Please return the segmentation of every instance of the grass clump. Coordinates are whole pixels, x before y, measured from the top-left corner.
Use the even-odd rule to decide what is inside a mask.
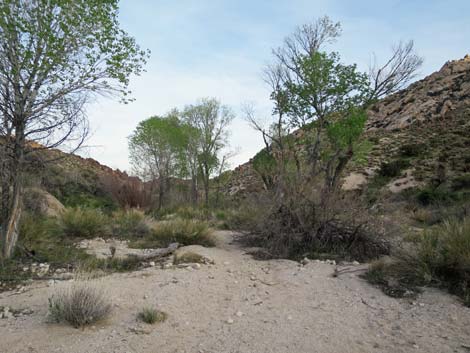
[[[145,307],[147,308],[144,308],[138,313],[137,318],[141,321],[148,324],[153,324],[161,322],[164,322],[167,318],[167,314],[154,308],[150,307]]]
[[[64,235],[71,237],[90,238],[101,236],[99,237],[109,234],[109,218],[99,210],[95,209],[81,208],[69,208],[64,213],[61,218],[60,222]]]
[[[92,272],[100,270],[106,273],[113,272],[128,272],[137,270],[141,268],[142,264],[140,260],[135,256],[127,256],[129,257],[121,258],[114,257],[110,258],[102,258],[90,257],[79,265],[81,269],[86,272]]]
[[[150,235],[142,239],[131,242],[129,246],[136,248],[153,248],[166,247],[170,244],[176,242],[183,246],[192,245],[200,245],[208,247],[215,246],[215,242],[210,228],[207,222],[196,220],[173,219],[171,220],[159,222],[154,228]]]
[[[49,298],[49,315],[52,320],[56,322],[65,322],[77,328],[92,324],[108,317],[111,311],[111,305],[107,298],[105,292],[94,283],[89,281],[79,281],[60,291],[59,291]]]
[[[194,252],[185,252],[181,254],[175,254],[174,259],[174,264],[191,263],[204,263],[206,262],[206,258],[202,255]]]
[[[372,265],[365,277],[371,282],[380,285],[387,289],[395,287],[402,287],[410,289],[425,285],[431,285],[445,288],[461,297],[466,305],[470,307],[470,216],[460,220],[456,219],[449,220],[429,230],[425,231],[415,251],[404,256],[398,257],[388,264],[382,263]]]
[[[122,237],[143,237],[149,235],[151,231],[144,213],[138,210],[130,209],[132,210],[122,210],[114,212],[112,216],[112,232],[113,236]]]

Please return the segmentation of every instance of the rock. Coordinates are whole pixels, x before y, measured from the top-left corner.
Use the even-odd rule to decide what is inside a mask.
[[[149,262],[149,266],[154,267],[156,266],[156,263],[154,261],[150,261],[152,262]]]
[[[357,266],[361,264],[357,261],[353,261],[352,264],[353,265]]]
[[[24,202],[26,207],[34,212],[44,216],[51,217],[59,217],[65,210],[64,205],[57,199],[52,195],[46,191],[39,188],[27,188],[25,191]]]
[[[229,324],[233,324],[234,322],[234,320],[230,318],[228,319],[227,319],[226,323]]]
[[[240,311],[237,311],[236,314],[237,317],[242,317],[243,315],[244,314]]]
[[[303,259],[302,259],[300,263],[301,263],[301,265],[305,266],[309,264],[310,262],[310,260],[306,257]]]
[[[55,285],[56,281],[55,283],[55,280],[50,280],[47,282],[47,286],[50,287],[54,285]]]

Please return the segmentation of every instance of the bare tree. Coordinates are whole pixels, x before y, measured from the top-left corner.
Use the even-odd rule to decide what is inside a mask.
[[[132,37],[119,28],[117,17],[118,0],[87,0],[65,1],[33,0],[3,0],[0,4],[0,114],[1,178],[0,233],[2,248],[2,257],[7,258],[11,256],[18,237],[18,224],[21,214],[21,201],[26,155],[68,143],[79,147],[89,130],[85,112],[85,105],[98,94],[111,94],[120,96],[123,101],[129,101],[128,92],[129,75],[140,73],[148,53],[141,50]]]
[[[371,83],[372,91],[371,95],[373,99],[379,99],[391,94],[406,87],[412,80],[416,78],[418,69],[423,65],[423,58],[417,55],[414,49],[414,42],[411,40],[405,43],[401,42],[399,44],[392,47],[392,56],[382,65],[378,64],[375,55],[373,61],[369,67],[369,79]]]

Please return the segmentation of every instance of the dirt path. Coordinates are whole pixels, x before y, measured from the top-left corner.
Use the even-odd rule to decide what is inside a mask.
[[[290,352],[294,353],[435,352],[470,352],[470,309],[463,307],[454,297],[435,290],[427,290],[414,304],[407,300],[398,300],[387,297],[354,274],[346,274],[336,278],[331,277],[335,266],[313,262],[301,268],[296,262],[283,260],[257,261],[231,242],[231,232],[218,232],[220,246],[210,249],[194,248],[215,260],[215,265],[204,265],[199,270],[173,269],[164,270],[153,268],[133,273],[113,275],[101,280],[110,291],[110,296],[115,306],[113,314],[108,321],[82,331],[65,326],[46,323],[47,299],[57,286],[67,285],[63,283],[47,288],[44,283],[35,283],[30,290],[20,295],[0,294],[0,306],[34,309],[31,316],[0,320],[0,353],[34,352],[101,353],[157,353],[235,353]],[[165,323],[150,326],[136,322],[136,313],[145,305],[156,305],[170,315]]]

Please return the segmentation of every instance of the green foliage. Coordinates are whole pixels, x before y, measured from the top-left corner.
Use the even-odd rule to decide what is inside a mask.
[[[400,176],[402,172],[405,168],[409,167],[410,164],[408,160],[402,159],[396,159],[398,160],[394,160],[387,163],[382,163],[378,172],[380,176],[391,178],[395,178]]]
[[[138,313],[137,318],[141,321],[148,324],[154,324],[158,322],[164,322],[167,318],[167,314],[154,308],[150,307],[147,307],[143,309]]]
[[[464,174],[457,177],[452,180],[452,189],[455,190],[470,189],[470,173],[466,173],[468,174]]]
[[[155,227],[151,235],[139,240],[136,240],[130,243],[130,247],[143,248],[152,248],[165,247],[172,243],[176,242],[184,246],[189,245],[200,245],[210,247],[216,245],[211,231],[207,222],[196,220],[172,219],[165,221],[159,222]]]
[[[63,214],[60,220],[60,224],[63,234],[68,237],[90,238],[97,237],[102,237],[109,234],[109,218],[99,210],[83,208],[68,208]]]
[[[21,259],[24,256],[34,254],[35,261],[46,262],[52,265],[60,266],[65,264],[76,263],[85,260],[89,256],[81,249],[77,249],[73,243],[73,239],[64,236],[60,221],[54,218],[49,218],[35,215],[28,213],[23,213],[20,224],[19,235],[19,244],[17,254],[17,258]]]
[[[92,273],[96,271],[102,271],[106,273],[119,272],[128,272],[137,270],[141,268],[142,264],[138,257],[134,256],[130,256],[122,258],[112,257],[114,258],[98,258],[90,256],[79,264],[79,269],[87,273]]]
[[[263,180],[264,184],[269,188],[273,185],[273,178],[275,177],[277,170],[277,161],[269,151],[265,148],[263,149],[254,156],[252,160],[252,164],[255,171],[260,175]]]
[[[408,143],[400,146],[400,148],[399,152],[401,156],[406,157],[416,157],[422,155],[425,150],[425,146],[424,144],[412,143]]]
[[[148,224],[148,222],[144,213],[138,210],[130,209],[132,210],[121,210],[117,211],[112,214],[112,218],[111,231],[113,236],[130,238],[137,237],[143,237],[151,233],[151,230]]]
[[[416,192],[416,198],[418,202],[422,205],[426,206],[434,204],[447,204],[458,199],[458,195],[455,193],[449,190],[445,187],[436,187],[429,186],[418,189]]]
[[[340,55],[335,52],[329,53],[317,51],[312,53],[299,55],[296,59],[299,80],[288,80],[285,85],[286,95],[289,99],[287,110],[290,115],[290,123],[294,126],[300,127],[311,121],[322,119],[333,114],[350,112],[351,108],[362,107],[369,96],[369,82],[366,74],[358,73],[356,65],[345,65],[340,63]],[[321,107],[310,102],[324,102]]]
[[[418,243],[417,251],[399,257],[390,263],[381,263],[372,265],[367,276],[370,282],[382,285],[386,292],[398,287],[404,287],[410,290],[416,290],[416,287],[426,285],[443,286],[461,297],[466,305],[470,305],[470,219],[468,216],[460,220],[452,219],[426,231]]]

